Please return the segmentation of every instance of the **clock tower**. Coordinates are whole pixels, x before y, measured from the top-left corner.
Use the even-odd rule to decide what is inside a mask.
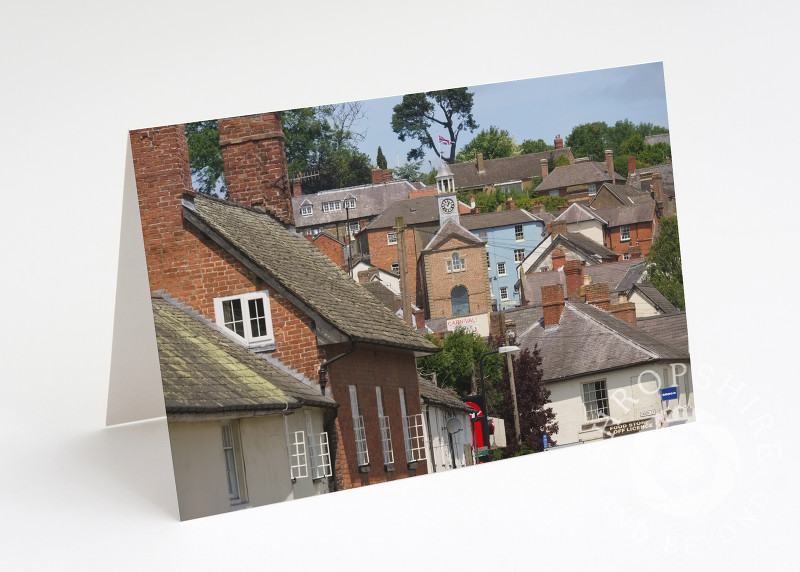
[[[459,223],[458,200],[455,191],[453,174],[446,162],[442,161],[436,177],[438,208],[440,227],[449,219],[453,219]]]

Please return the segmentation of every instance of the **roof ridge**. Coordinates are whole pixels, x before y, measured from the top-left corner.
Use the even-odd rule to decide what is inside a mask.
[[[566,301],[565,307],[569,307],[580,315],[604,328],[616,337],[631,346],[649,355],[655,359],[659,359],[661,356],[654,352],[635,342],[625,335],[608,325],[603,323],[586,313],[581,311],[579,307],[580,305],[570,301]],[[608,316],[613,317],[613,315],[606,311],[591,304],[583,303],[584,306],[591,306],[600,311],[606,312]],[[641,332],[646,335],[646,332]]]

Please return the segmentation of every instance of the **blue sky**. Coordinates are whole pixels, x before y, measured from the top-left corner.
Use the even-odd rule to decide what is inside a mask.
[[[611,125],[618,120],[628,119],[635,123],[648,122],[668,128],[667,110],[663,66],[659,63],[654,63],[468,87],[474,94],[473,116],[480,127],[472,133],[461,133],[457,143],[457,152],[482,129],[495,125],[508,131],[517,143],[527,139],[542,139],[551,145],[557,133],[565,139],[576,125],[602,120]],[[365,100],[366,117],[356,129],[367,129],[366,138],[358,147],[374,161],[378,145],[382,147],[390,167],[406,163],[406,153],[415,146],[413,141],[400,142],[390,126],[392,110],[401,100],[402,96]],[[433,152],[428,152],[422,168],[429,171],[431,164],[438,167],[438,160]]]

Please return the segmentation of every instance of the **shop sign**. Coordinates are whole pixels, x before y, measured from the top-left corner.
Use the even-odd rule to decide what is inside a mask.
[[[607,426],[603,429],[605,437],[613,437],[626,435],[648,430],[655,429],[656,426],[654,418],[650,418]]]

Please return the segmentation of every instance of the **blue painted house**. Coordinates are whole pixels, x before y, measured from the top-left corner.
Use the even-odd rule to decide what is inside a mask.
[[[547,234],[545,221],[523,209],[512,209],[490,213],[461,215],[461,225],[486,242],[489,268],[489,277],[493,310],[499,310],[520,306],[520,292],[514,287],[519,279],[519,267],[522,261],[540,244]]]

